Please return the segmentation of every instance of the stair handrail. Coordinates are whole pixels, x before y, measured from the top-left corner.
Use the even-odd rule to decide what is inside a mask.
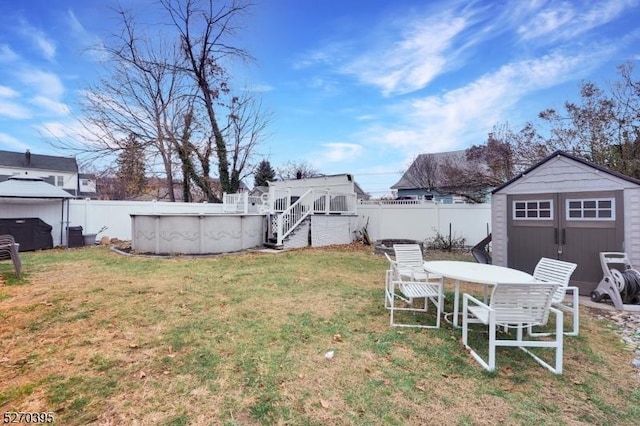
[[[315,200],[314,191],[313,189],[309,189],[297,200],[281,213],[277,215],[277,244],[282,245],[285,237],[289,235],[306,217],[314,213],[313,203]]]

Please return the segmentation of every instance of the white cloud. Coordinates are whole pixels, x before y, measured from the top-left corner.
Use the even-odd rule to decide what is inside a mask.
[[[335,80],[316,76],[309,81],[308,85],[313,89],[321,93],[333,95],[340,93],[340,87],[339,83]]]
[[[385,95],[410,93],[425,87],[439,75],[461,65],[459,57],[487,34],[468,31],[471,27],[479,22],[483,16],[488,16],[486,7],[474,5],[466,7],[461,1],[445,4],[445,9],[439,10],[424,6],[429,10],[410,13],[401,18],[389,17],[369,30],[364,37],[353,37],[345,36],[342,41],[327,43],[324,47],[308,52],[294,64],[294,69],[302,69],[314,66],[329,66],[333,72],[354,77],[362,83],[378,88]]]
[[[12,119],[28,119],[32,117],[31,113],[28,109],[21,105],[17,103],[0,99],[0,115]]]
[[[110,139],[99,126],[89,123],[85,125],[81,121],[71,119],[64,121],[52,121],[44,122],[34,126],[35,130],[44,138],[51,138],[60,140],[69,146],[81,147],[96,146],[103,146]]]
[[[321,64],[331,64],[339,61],[348,49],[347,45],[342,43],[331,43],[323,48],[305,53],[303,57],[294,62],[293,68],[298,70]]]
[[[55,138],[66,138],[69,134],[69,127],[68,123],[58,122],[45,122],[35,127],[42,135]]]
[[[56,47],[55,42],[42,31],[29,24],[24,20],[20,20],[19,24],[21,32],[26,38],[30,39],[34,46],[38,49],[47,60],[54,60],[56,53]]]
[[[64,94],[64,87],[59,77],[53,73],[32,69],[22,69],[18,77],[22,82],[30,86],[38,95],[50,98],[51,99],[58,99]]]
[[[65,104],[51,99],[43,96],[37,96],[31,99],[31,103],[44,109],[50,113],[57,115],[69,115],[70,111],[69,107]]]
[[[4,146],[10,150],[21,150],[19,151],[25,150],[30,147],[19,140],[5,133],[0,133],[0,146]]]
[[[339,162],[353,160],[359,156],[363,151],[363,147],[359,144],[335,142],[336,143],[327,143],[322,145],[325,149],[321,156],[325,161],[332,162]]]
[[[19,95],[19,93],[13,89],[9,87],[0,85],[0,97],[8,98],[15,97]]]
[[[595,28],[608,23],[622,16],[626,10],[638,5],[638,0],[621,0],[619,1],[608,1],[587,3],[551,2],[547,8],[542,8],[534,15],[518,28],[518,33],[523,40],[542,39],[546,41],[570,40]]]
[[[76,16],[72,10],[67,10],[67,22],[74,36],[73,39],[79,43],[93,59],[99,61],[106,60],[108,56],[105,50],[104,45],[100,37],[93,33],[89,32]]]
[[[250,92],[260,93],[264,93],[269,92],[274,90],[276,89],[272,86],[267,84],[256,84],[258,85],[254,85],[244,88],[243,90]]]
[[[7,45],[5,44],[0,44],[0,62],[10,62],[14,61],[20,57]]]
[[[446,70],[450,63],[456,59],[456,52],[454,47],[457,38],[470,24],[471,16],[463,14],[455,16],[451,11],[446,11],[432,17],[420,18],[407,22],[397,38],[389,42],[384,42],[380,45],[363,53],[340,68],[343,73],[356,76],[361,82],[380,88],[384,95],[409,93],[425,87],[437,76]]]
[[[85,34],[87,33],[85,28],[84,27],[77,18],[72,10],[68,10],[67,13],[67,21],[71,28],[71,29],[74,33],[81,34]]]
[[[53,41],[48,39],[44,35],[40,36],[36,36],[35,40],[37,45],[41,50],[46,59],[51,60],[55,58],[56,51],[56,47]]]
[[[426,152],[447,151],[483,141],[494,124],[507,119],[510,112],[522,98],[539,90],[552,87],[587,74],[596,61],[609,57],[612,52],[603,49],[567,57],[558,52],[536,59],[520,61],[505,65],[495,72],[486,74],[471,83],[438,96],[429,96],[408,101],[394,105],[390,110],[396,118],[393,126],[379,124],[368,128],[361,138],[376,142],[402,152],[409,157]]]

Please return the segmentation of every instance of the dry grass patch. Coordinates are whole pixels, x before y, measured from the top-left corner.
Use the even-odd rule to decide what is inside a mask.
[[[593,320],[584,308],[581,337],[565,339],[565,375],[556,377],[513,349],[498,351],[499,372],[487,375],[460,347],[460,332],[445,324],[441,329],[425,331],[390,329],[383,303],[383,283],[386,260],[367,247],[355,246],[307,249],[277,254],[252,253],[206,258],[155,259],[121,256],[99,247],[23,254],[24,278],[15,280],[9,265],[0,262],[0,337],[4,343],[0,351],[0,406],[3,411],[54,411],[59,424],[394,424],[608,424],[635,424],[640,413],[637,372],[629,367],[633,354],[625,351],[606,321]],[[426,253],[429,258],[470,258],[466,254]],[[323,355],[334,350],[335,357],[329,361]],[[477,286],[464,287],[464,291],[477,291]]]

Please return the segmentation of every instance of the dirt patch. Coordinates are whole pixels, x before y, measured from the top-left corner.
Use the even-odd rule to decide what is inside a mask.
[[[393,245],[397,244],[419,244],[422,250],[422,242],[418,242],[417,240],[405,239],[384,239],[380,240],[376,240],[375,245],[375,252],[378,254],[387,254],[393,257],[394,253]]]

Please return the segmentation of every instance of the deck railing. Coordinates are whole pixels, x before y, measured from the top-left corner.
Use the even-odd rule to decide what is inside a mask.
[[[261,197],[257,196],[249,196],[247,192],[230,194],[224,193],[223,196],[223,213],[262,213],[267,209],[262,208],[264,203]]]
[[[356,193],[334,193],[328,190],[318,190],[310,189],[301,196],[285,210],[275,216],[276,241],[278,245],[282,245],[284,240],[304,219],[310,215],[319,214],[355,214],[356,210]]]
[[[261,214],[272,213],[270,224],[270,236],[276,239],[278,245],[282,245],[284,240],[307,216],[317,214],[355,214],[357,207],[357,198],[355,193],[337,193],[327,190],[310,189],[298,197],[292,196],[290,189],[279,190],[273,189],[269,194],[265,194],[261,197],[251,196],[247,193],[223,194],[223,213],[257,213]]]

